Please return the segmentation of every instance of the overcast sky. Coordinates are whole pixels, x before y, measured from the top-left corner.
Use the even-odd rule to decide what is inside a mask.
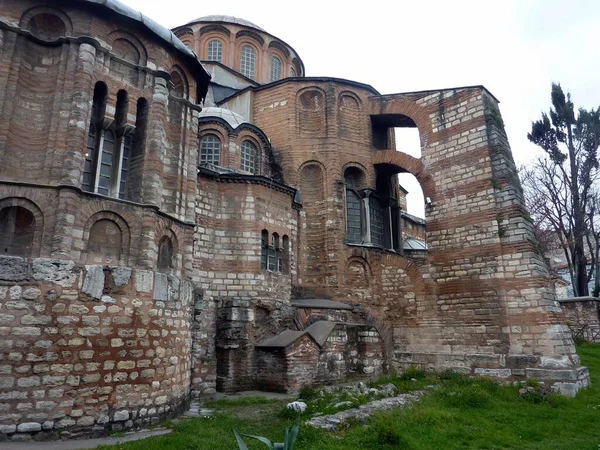
[[[600,0],[455,0],[385,1],[353,2],[304,0],[300,2],[257,1],[121,0],[170,29],[202,16],[216,14],[233,15],[251,21],[294,47],[304,62],[307,75],[339,77],[369,84],[383,94],[483,84],[498,98],[514,156],[518,164],[524,164],[535,156],[536,148],[528,142],[526,135],[532,123],[549,104],[551,82],[558,82],[571,93],[577,106],[589,108],[600,106]],[[408,208],[410,212],[422,215],[419,199]],[[418,148],[404,148],[409,153],[419,152]],[[409,191],[415,191],[413,184],[406,186]]]

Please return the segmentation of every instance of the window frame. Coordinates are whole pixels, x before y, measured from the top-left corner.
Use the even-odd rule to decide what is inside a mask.
[[[248,42],[243,42],[240,44],[239,59],[239,72],[244,76],[252,80],[256,81],[257,77],[257,68],[259,67],[258,60],[258,56],[259,52],[257,48],[253,45]],[[252,56],[252,72],[251,74],[246,70],[244,66],[250,66],[250,63],[245,63],[244,50],[247,48],[251,49],[253,53]]]
[[[198,157],[198,165],[208,165],[221,166],[221,162],[222,140],[217,134],[213,133],[206,133],[201,137],[200,142],[200,149]],[[215,148],[204,148],[204,143],[208,141],[208,139],[211,139],[214,138],[216,142],[217,146],[216,147],[217,161],[215,164],[214,152]],[[209,150],[213,151],[210,162],[208,160],[208,154],[204,154],[205,150],[207,151]],[[203,156],[207,156],[203,159]]]
[[[279,55],[273,54],[272,54],[270,58],[270,82],[275,82],[280,80],[283,78],[284,68],[284,63],[282,59]],[[277,61],[279,65],[278,71],[278,75],[275,79],[274,74],[274,72],[275,68],[274,61]]]
[[[220,63],[223,63],[223,57],[224,51],[223,51],[225,46],[223,41],[221,39],[214,37],[207,39],[206,56],[206,60],[208,61],[212,61]],[[220,53],[220,58],[218,59],[211,58],[211,44],[214,42],[218,43],[220,47],[218,51],[219,55]]]
[[[259,147],[253,140],[245,138],[242,142],[240,146],[240,169],[255,175],[257,174],[259,170],[258,164],[259,158]],[[247,158],[247,152],[249,149],[252,150],[253,154],[251,158]]]

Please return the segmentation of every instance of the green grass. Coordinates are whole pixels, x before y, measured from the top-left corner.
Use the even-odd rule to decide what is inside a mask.
[[[419,403],[408,409],[383,412],[375,416],[366,426],[352,421],[334,435],[301,425],[296,450],[425,449],[479,449],[600,450],[600,345],[579,345],[578,351],[584,365],[589,367],[593,385],[571,400],[557,395],[545,396],[532,395],[519,399],[517,387],[505,386],[486,380],[472,380],[446,372],[436,377],[415,371],[399,377],[391,376],[381,377],[375,385],[393,383],[402,390],[421,388],[429,384],[440,385]],[[202,450],[237,449],[232,431],[233,426],[242,433],[258,434],[281,442],[287,418],[281,412],[286,402],[244,397],[239,400],[214,402],[207,406],[223,411],[214,417],[181,421],[174,425],[173,434],[117,446],[100,447],[104,450]],[[248,442],[249,449],[266,449],[262,443]],[[311,390],[303,390],[304,395],[310,394]],[[532,381],[528,384],[535,388],[536,382]],[[318,395],[318,390],[313,390],[313,395]]]

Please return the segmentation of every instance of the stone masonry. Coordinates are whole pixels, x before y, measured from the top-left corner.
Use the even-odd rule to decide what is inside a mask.
[[[144,426],[181,411],[194,396],[251,389],[294,391],[305,385],[333,383],[416,365],[429,370],[451,370],[515,383],[534,377],[568,396],[590,383],[587,368],[580,366],[569,325],[594,306],[586,304],[561,307],[535,239],[500,113],[498,100],[482,86],[383,95],[371,86],[344,79],[306,76],[301,58],[291,46],[250,22],[230,16],[205,16],[170,31],[115,0],[0,0],[0,439],[45,439],[66,431],[74,435]],[[405,194],[396,174],[413,173],[429,200],[424,221],[407,215]],[[394,128],[415,127],[420,135],[421,157],[411,157],[396,146]],[[422,248],[406,248],[407,236],[422,242]]]

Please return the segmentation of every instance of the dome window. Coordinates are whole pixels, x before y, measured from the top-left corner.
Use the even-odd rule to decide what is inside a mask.
[[[211,40],[208,44],[207,60],[211,61],[222,62],[222,48],[223,46],[221,41],[217,40]]]
[[[277,81],[281,79],[282,69],[282,63],[280,59],[276,56],[271,57],[271,80],[269,81],[273,82]]]
[[[240,70],[243,75],[251,79],[255,79],[256,52],[255,52],[254,48],[248,45],[242,46],[241,53]]]

